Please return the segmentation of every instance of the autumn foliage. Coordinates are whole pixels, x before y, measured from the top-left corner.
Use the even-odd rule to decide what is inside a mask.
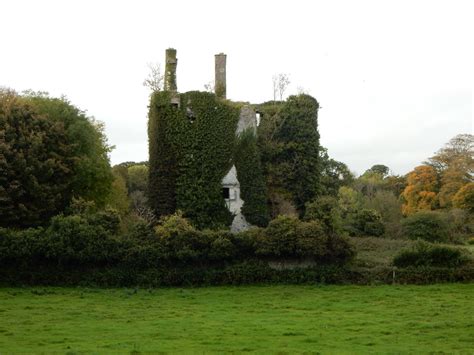
[[[415,168],[407,177],[407,185],[402,194],[405,201],[402,207],[402,211],[404,215],[409,215],[421,210],[430,210],[434,209],[436,200],[437,175],[434,167],[423,165]]]

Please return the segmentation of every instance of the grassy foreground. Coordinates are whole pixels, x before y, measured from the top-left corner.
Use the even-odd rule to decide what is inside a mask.
[[[136,290],[112,289],[33,288],[0,288],[0,353],[19,352],[86,352],[195,351],[291,351],[354,352],[468,352],[474,350],[474,284],[444,284],[427,286],[269,286]]]

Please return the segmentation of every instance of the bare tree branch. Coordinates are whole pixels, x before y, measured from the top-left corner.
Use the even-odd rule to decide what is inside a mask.
[[[148,63],[149,72],[143,83],[144,86],[147,87],[153,91],[161,91],[163,88],[164,75],[162,74],[161,73],[161,67],[160,63]]]

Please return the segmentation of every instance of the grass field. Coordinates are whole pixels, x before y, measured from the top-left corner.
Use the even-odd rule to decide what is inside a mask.
[[[0,288],[0,353],[21,352],[121,352],[125,353],[147,351],[268,351],[297,352],[306,351],[367,353],[372,352],[469,352],[474,350],[474,284],[445,284],[428,286],[270,286],[138,290],[110,289],[34,288]]]

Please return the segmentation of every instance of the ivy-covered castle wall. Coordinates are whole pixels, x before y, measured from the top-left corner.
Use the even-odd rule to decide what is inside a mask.
[[[149,113],[149,138],[150,170],[149,193],[151,205],[158,216],[168,215],[180,209],[198,228],[214,228],[228,226],[232,220],[232,215],[225,205],[221,182],[232,165],[236,137],[235,133],[239,116],[239,109],[233,105],[211,93],[195,91],[181,94],[165,91],[154,93],[151,99]],[[179,98],[179,104],[172,102],[172,98]]]

